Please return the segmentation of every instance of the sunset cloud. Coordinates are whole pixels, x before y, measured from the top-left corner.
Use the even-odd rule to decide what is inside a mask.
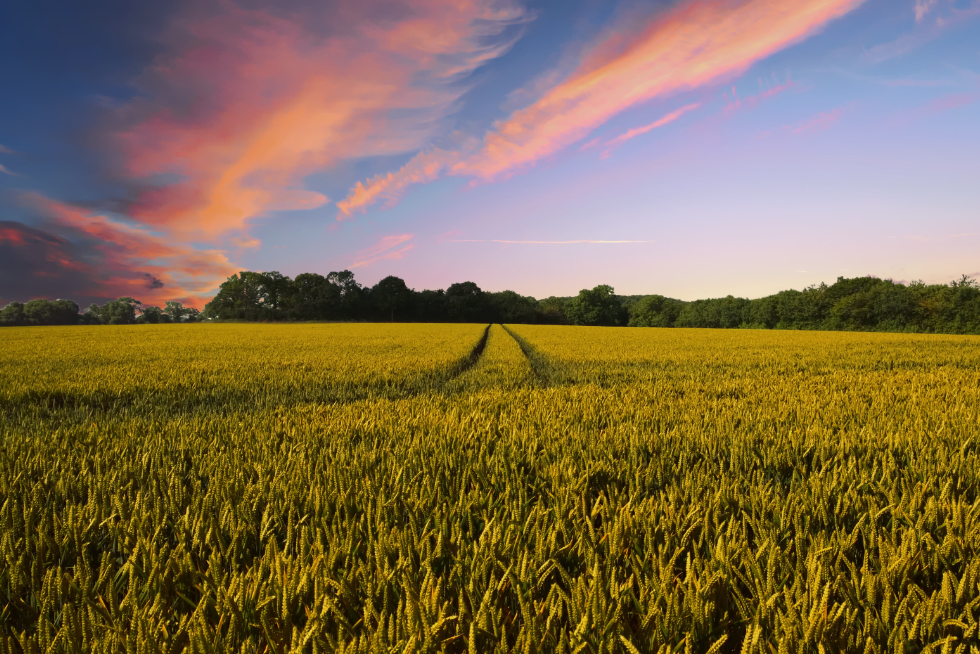
[[[729,99],[727,92],[723,95],[726,103],[725,112],[730,113],[743,108],[754,108],[763,101],[774,97],[784,92],[795,89],[799,89],[801,86],[790,78],[784,83],[775,82],[775,75],[773,84],[766,85],[762,79],[759,80],[759,92],[755,95],[749,96],[744,99],[740,98],[735,88],[731,88],[732,95]]]
[[[916,0],[914,11],[917,22],[921,22],[930,11],[934,8],[937,3],[937,0]]]
[[[819,131],[825,130],[838,122],[843,113],[843,108],[836,108],[830,111],[820,113],[796,125],[787,127],[788,130],[796,134]]]
[[[485,137],[482,150],[470,159],[456,166],[453,171],[489,180],[503,178],[552,155],[580,139],[613,116],[640,103],[731,78],[767,56],[810,35],[861,4],[864,0],[801,0],[793,3],[782,0],[696,0],[682,3],[654,19],[648,27],[626,45],[608,49],[604,43],[597,44],[595,52],[614,51],[607,57],[590,57],[569,79],[553,88],[538,101],[503,120]]]
[[[350,158],[394,154],[420,148],[435,132],[466,88],[458,82],[485,62],[501,55],[514,41],[507,28],[528,19],[525,10],[510,0],[406,0],[383,2],[346,3],[334,17],[320,4],[306,12],[285,16],[223,2],[213,15],[194,14],[176,21],[164,36],[165,50],[138,80],[141,96],[117,111],[117,121],[126,127],[112,131],[109,139],[118,152],[120,173],[144,184],[129,212],[134,219],[172,233],[204,238],[246,229],[251,220],[277,210],[314,209],[330,201],[326,195],[303,188],[304,177]]]
[[[631,129],[617,137],[605,143],[606,149],[602,156],[607,157],[611,155],[612,150],[633,138],[647,133],[653,130],[667,125],[675,121],[683,115],[700,107],[702,103],[696,102],[684,106],[647,125],[640,127]]]
[[[686,0],[655,16],[643,29],[634,32],[626,28],[606,34],[590,47],[577,69],[565,78],[544,89],[537,100],[500,121],[474,146],[453,153],[441,152],[427,161],[429,174],[422,176],[404,170],[358,184],[340,204],[342,217],[396,194],[386,194],[390,188],[401,194],[408,185],[446,175],[463,175],[487,181],[500,180],[526,169],[587,137],[592,131],[625,110],[655,99],[664,98],[737,76],[762,59],[821,30],[827,24],[860,6],[864,0]],[[412,170],[422,161],[407,164]]]
[[[80,297],[111,298],[130,295],[148,303],[161,303],[167,300],[177,300],[201,308],[220,283],[238,270],[221,251],[196,249],[110,218],[32,193],[22,193],[20,202],[31,209],[42,221],[36,228],[5,222],[0,241],[9,248],[32,248],[34,255],[26,265],[37,276],[58,277]]]
[[[12,176],[19,176],[18,174],[11,171],[1,164],[0,165],[0,173],[1,173]]]
[[[358,182],[345,199],[337,203],[339,221],[349,217],[354,213],[364,212],[366,208],[380,201],[384,201],[383,206],[391,207],[398,201],[409,186],[434,181],[443,175],[454,163],[459,161],[459,154],[441,149],[425,150],[414,157],[398,171],[376,176],[365,183]]]
[[[397,260],[402,258],[406,252],[413,248],[415,244],[409,244],[399,248],[397,247],[413,238],[415,234],[402,234],[385,236],[372,246],[357,253],[355,262],[349,265],[348,269],[367,266],[381,260]]]
[[[651,243],[656,242],[651,240],[576,240],[558,241],[536,240],[510,240],[488,239],[452,239],[444,242],[471,243],[490,243],[513,244],[546,245],[592,244],[630,244]]]

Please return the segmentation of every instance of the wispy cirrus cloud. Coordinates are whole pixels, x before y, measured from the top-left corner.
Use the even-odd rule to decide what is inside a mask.
[[[917,0],[914,9],[916,24],[912,31],[907,32],[890,41],[879,44],[866,50],[865,57],[872,63],[881,63],[907,54],[943,35],[951,27],[980,15],[980,0],[967,0],[963,3],[945,2],[940,4],[934,0]],[[935,15],[935,20],[926,20],[926,18]]]
[[[414,244],[410,243],[401,247],[397,247],[414,238],[414,234],[401,234],[384,236],[372,246],[357,253],[355,262],[349,265],[350,269],[367,266],[381,260],[397,260],[402,258],[406,252],[414,248]]]
[[[370,178],[366,183],[358,182],[345,199],[337,203],[339,219],[349,218],[354,213],[366,207],[382,201],[384,206],[392,207],[398,201],[409,186],[434,181],[443,175],[448,167],[459,160],[459,154],[443,149],[434,148],[423,152],[414,157],[399,170]]]
[[[135,220],[172,232],[205,239],[246,229],[251,220],[277,210],[312,209],[326,204],[327,196],[303,187],[304,177],[348,158],[400,153],[421,147],[437,130],[467,87],[458,83],[479,66],[507,51],[516,36],[507,29],[529,18],[522,6],[509,0],[368,0],[342,3],[334,11],[317,3],[287,15],[225,2],[210,12],[198,8],[175,22],[162,38],[166,49],[138,80],[141,96],[116,111],[116,123],[125,127],[111,129],[107,139],[117,154],[117,173],[144,184],[128,212]]]
[[[949,95],[933,100],[927,104],[925,110],[929,113],[938,113],[952,110],[975,103],[980,99],[980,92],[974,92],[970,93],[962,93]]]
[[[926,16],[937,4],[937,0],[916,0],[914,8],[915,17],[917,22],[922,22]]]
[[[243,0],[205,0],[183,4],[156,37],[159,54],[133,82],[134,97],[107,108],[104,121],[91,134],[107,179],[130,191],[125,200],[104,200],[124,222],[37,195],[25,196],[47,222],[40,229],[61,241],[45,241],[49,251],[71,254],[60,259],[84,267],[88,295],[113,296],[129,288],[147,298],[198,299],[235,270],[214,243],[228,243],[237,248],[258,248],[262,243],[248,233],[254,220],[280,210],[314,209],[330,202],[326,194],[305,187],[304,179],[346,160],[414,151],[447,129],[445,119],[457,109],[471,73],[509,50],[531,16],[520,0],[341,0],[329,3],[272,3]],[[141,288],[141,270],[156,279],[152,287]],[[393,259],[412,246],[376,256]],[[44,272],[65,279],[63,267]]]
[[[844,112],[844,108],[840,107],[829,111],[822,112],[803,121],[795,125],[787,126],[786,129],[795,134],[822,131],[836,124],[840,119]]]
[[[788,77],[786,82],[782,83],[776,82],[774,74],[773,79],[773,83],[766,84],[760,77],[759,82],[759,90],[757,94],[749,96],[743,99],[739,96],[735,87],[731,89],[732,95],[730,99],[727,92],[723,94],[725,102],[725,113],[731,113],[739,110],[743,108],[754,108],[763,101],[774,97],[790,90],[801,90],[801,85]]]
[[[701,107],[701,102],[696,102],[685,105],[674,111],[653,122],[643,126],[631,129],[624,133],[604,143],[605,149],[602,155],[603,159],[611,156],[613,150],[632,139],[672,123],[688,112],[693,111]]]
[[[495,124],[479,142],[455,152],[423,153],[429,172],[422,181],[445,175],[460,175],[486,181],[500,180],[529,168],[586,137],[593,130],[625,110],[656,98],[663,98],[735,77],[762,59],[821,30],[824,26],[861,5],[863,0],[686,0],[655,16],[638,32],[625,26],[606,34],[590,48],[575,71],[540,92],[538,99]],[[420,162],[411,161],[402,170],[370,180],[353,188],[344,201],[338,219],[363,211],[380,200],[386,189],[398,189],[398,194],[415,181]]]
[[[44,277],[58,280],[59,289],[69,290],[81,297],[111,298],[129,295],[153,304],[175,299],[200,308],[218,283],[238,271],[221,251],[196,249],[143,229],[34,193],[20,193],[19,200],[41,221],[38,225],[30,226],[8,221],[0,233],[0,245],[6,249],[4,260],[14,262],[12,270],[22,277]]]
[[[763,58],[820,30],[824,25],[858,7],[864,0],[807,0],[789,3],[778,0],[696,0],[679,4],[652,20],[648,27],[623,45],[618,33],[606,38],[617,40],[615,47],[606,42],[597,44],[593,51],[599,55],[586,58],[581,68],[528,107],[500,122],[484,139],[482,150],[453,170],[487,180],[500,179],[521,170],[575,142],[613,116],[639,103],[732,78]]]
[[[4,165],[0,164],[0,173],[2,173],[11,176],[15,176],[19,177],[20,175],[8,169]],[[5,154],[15,154],[14,151],[1,145],[0,146],[0,153]]]
[[[656,242],[651,240],[567,240],[563,241],[541,240],[512,240],[490,239],[452,239],[443,242],[468,243],[489,243],[512,244],[541,245],[562,245],[585,244],[636,244],[651,243]]]
[[[893,116],[889,122],[892,126],[905,127],[918,121],[927,119],[938,114],[956,110],[973,104],[980,101],[980,91],[967,92],[950,94],[933,99],[917,107],[900,112]]]

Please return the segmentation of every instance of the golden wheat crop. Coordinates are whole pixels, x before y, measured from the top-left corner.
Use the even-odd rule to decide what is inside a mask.
[[[465,364],[486,326],[474,325],[403,325],[398,327],[370,324],[249,325],[146,325],[118,327],[109,332],[96,327],[13,328],[4,330],[0,374],[0,402],[27,411],[76,408],[83,414],[87,409],[165,413],[169,411],[251,409],[307,402],[349,401],[358,398],[419,392],[452,376]]]
[[[980,462],[980,339],[965,337],[507,326],[322,326],[172,325],[152,329],[26,330],[0,344],[3,464],[0,468],[0,652],[630,652],[971,652],[979,646],[980,570]],[[160,366],[172,360],[209,374],[186,378]]]

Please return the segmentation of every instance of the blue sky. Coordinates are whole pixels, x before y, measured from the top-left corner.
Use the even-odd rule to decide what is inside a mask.
[[[278,270],[286,274],[352,269],[364,285],[395,274],[419,290],[471,279],[484,288],[544,297],[607,283],[623,294],[658,293],[685,299],[732,294],[753,297],[857,274],[941,283],[980,269],[980,0],[693,0],[651,3],[394,0],[270,3],[201,2],[151,7],[119,2],[76,4],[14,0],[0,9],[0,303],[37,297],[68,297],[81,303],[127,294],[152,303],[174,298],[200,306],[234,270]]]

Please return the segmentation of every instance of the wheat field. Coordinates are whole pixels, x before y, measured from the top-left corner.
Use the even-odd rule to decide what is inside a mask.
[[[203,325],[5,329],[0,347],[0,626],[0,652],[380,652],[747,653],[980,651],[980,462],[980,338],[805,332],[677,330],[480,325]]]

